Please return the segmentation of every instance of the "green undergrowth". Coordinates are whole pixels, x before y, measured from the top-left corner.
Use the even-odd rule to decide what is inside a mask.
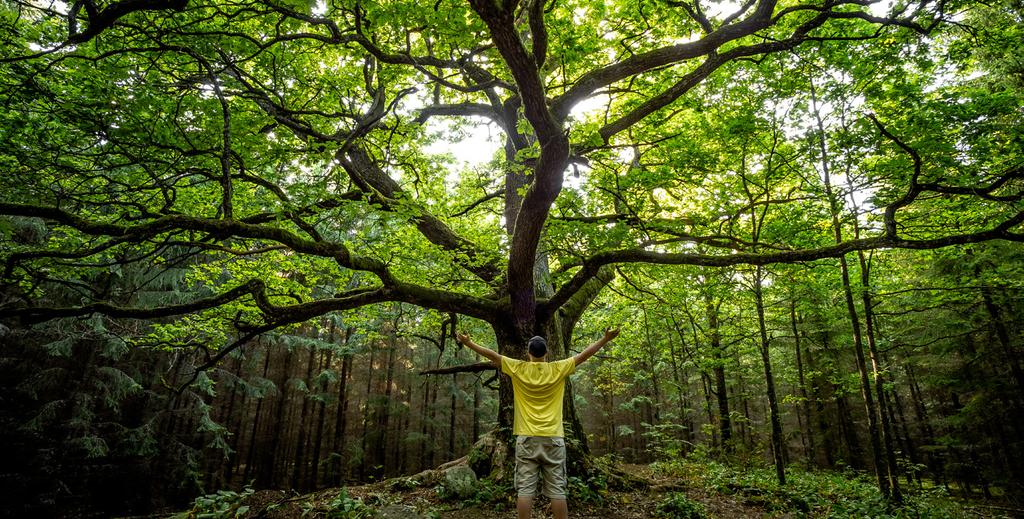
[[[670,494],[660,501],[656,509],[658,518],[667,519],[705,519],[707,516],[704,506],[688,497],[684,492],[675,492]]]
[[[252,488],[246,487],[241,493],[229,490],[221,490],[212,494],[201,496],[195,499],[191,510],[175,515],[172,519],[231,519],[243,517],[249,512],[249,507],[243,502],[255,492]]]
[[[497,508],[508,506],[514,506],[515,492],[510,483],[494,481],[488,477],[477,481],[473,494],[460,499],[453,491],[448,489],[443,482],[434,488],[439,500],[451,502],[456,502],[465,507],[480,505],[493,505]]]
[[[360,499],[349,496],[347,490],[343,488],[339,494],[328,504],[328,509],[326,515],[326,519],[370,519],[376,515],[374,509],[367,505]]]
[[[833,518],[863,517],[882,518],[913,518],[924,517],[938,519],[970,517],[962,506],[941,489],[915,490],[905,496],[903,505],[895,505],[885,500],[868,477],[856,473],[822,472],[807,471],[792,467],[787,469],[787,483],[783,486],[779,485],[773,467],[739,467],[703,459],[698,461],[684,460],[654,463],[651,468],[658,474],[684,479],[688,487],[703,489],[712,493],[735,496],[747,504],[756,505],[780,515],[792,514],[798,517]],[[670,517],[702,517],[702,515],[670,515]],[[676,498],[671,495],[662,504]]]

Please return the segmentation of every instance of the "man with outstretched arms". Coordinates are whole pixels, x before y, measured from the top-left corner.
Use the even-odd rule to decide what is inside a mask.
[[[518,519],[529,519],[539,478],[543,481],[543,494],[550,498],[554,519],[565,519],[567,515],[566,490],[566,453],[562,420],[565,379],[580,364],[588,359],[619,334],[619,329],[606,329],[602,338],[590,345],[574,357],[551,362],[546,361],[547,349],[546,340],[538,335],[529,340],[527,360],[512,359],[477,344],[464,332],[457,334],[458,341],[487,358],[512,380],[514,392],[514,422],[513,433],[516,437],[515,485],[518,493],[517,506]]]

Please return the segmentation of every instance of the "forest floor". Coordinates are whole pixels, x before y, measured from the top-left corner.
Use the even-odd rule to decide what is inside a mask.
[[[306,518],[333,509],[348,507],[351,515],[337,514],[339,518],[358,518],[357,506],[350,503],[357,501],[379,511],[390,505],[399,505],[415,509],[426,517],[445,519],[508,519],[515,516],[514,492],[505,497],[483,502],[478,499],[456,500],[442,498],[434,487],[426,487],[398,490],[387,482],[370,484],[346,487],[343,495],[340,489],[330,489],[299,496],[289,495],[282,491],[271,490],[255,492],[244,500],[249,512],[244,517],[275,519]],[[633,490],[603,490],[599,499],[593,498],[580,502],[571,500],[569,517],[573,519],[642,519],[668,516],[658,513],[658,505],[664,501],[666,495],[683,490],[681,478],[654,476],[646,465],[626,465],[622,468],[648,481],[650,487]],[[761,518],[766,516],[765,508],[733,496],[691,488],[685,490],[687,497],[700,504],[709,518]],[[533,518],[552,518],[547,499],[541,496],[535,502]]]
[[[570,519],[635,519],[656,517],[685,519],[736,518],[858,517],[925,518],[1003,518],[1024,517],[1024,508],[1008,499],[968,500],[953,497],[945,489],[928,486],[908,489],[904,507],[889,507],[864,474],[791,470],[785,487],[776,484],[773,471],[767,468],[736,467],[705,460],[699,463],[685,462],[645,465],[618,464],[617,469],[638,481],[635,489],[607,488],[602,481],[583,482],[570,477]],[[228,518],[304,519],[309,518],[348,519],[401,519],[414,518],[441,519],[509,519],[514,517],[514,493],[509,487],[486,480],[478,482],[476,494],[462,499],[451,497],[440,484],[421,484],[412,477],[342,488],[327,489],[303,495],[277,490],[223,492],[199,499],[192,510],[171,516],[175,519]],[[533,518],[551,518],[545,497],[536,501]]]

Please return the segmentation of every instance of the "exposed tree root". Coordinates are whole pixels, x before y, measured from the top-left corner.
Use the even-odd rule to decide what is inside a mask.
[[[405,484],[411,483],[416,486],[432,486],[440,483],[446,470],[458,466],[468,466],[481,478],[486,478],[496,481],[511,481],[514,469],[514,458],[511,454],[511,446],[505,442],[498,440],[493,432],[485,435],[476,442],[467,455],[413,475],[388,479],[384,481],[384,485]],[[645,478],[631,473],[615,465],[590,455],[576,452],[576,458],[570,464],[570,474],[586,480],[601,477],[610,489],[626,491],[649,488],[655,483]]]

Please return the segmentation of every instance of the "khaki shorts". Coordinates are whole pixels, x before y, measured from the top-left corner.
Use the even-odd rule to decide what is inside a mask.
[[[516,436],[516,455],[515,484],[519,497],[531,497],[535,495],[538,482],[538,476],[543,475],[543,485],[542,494],[551,499],[566,499],[566,451],[564,438],[560,437]]]

